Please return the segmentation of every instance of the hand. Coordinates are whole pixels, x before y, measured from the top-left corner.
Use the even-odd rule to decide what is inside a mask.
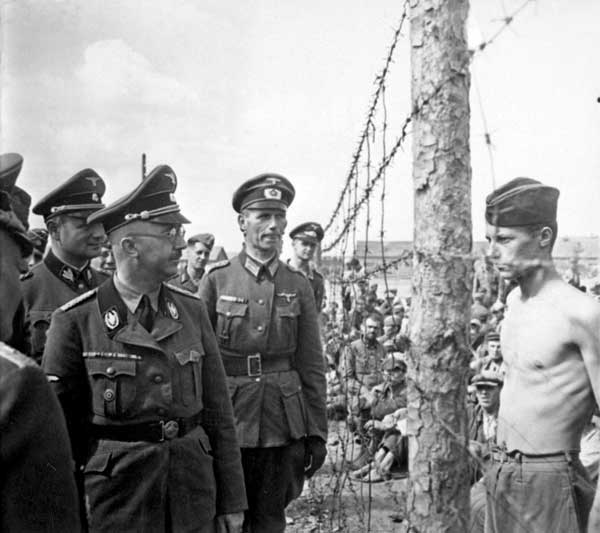
[[[239,512],[237,513],[230,513],[217,516],[217,533],[241,533],[244,519],[244,512]]]
[[[304,462],[306,478],[311,478],[314,474],[324,463],[327,453],[326,444],[320,437],[310,436],[306,438],[305,447],[305,458]]]

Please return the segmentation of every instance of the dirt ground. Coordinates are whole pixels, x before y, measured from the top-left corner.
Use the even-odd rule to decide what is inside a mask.
[[[349,476],[349,463],[360,455],[360,448],[347,433],[343,423],[331,423],[328,447],[328,457],[324,466],[305,486],[302,495],[287,508],[288,525],[286,533],[339,533],[352,532],[394,533],[403,531],[402,522],[405,508],[406,478],[399,478],[377,483],[368,483],[355,480]]]

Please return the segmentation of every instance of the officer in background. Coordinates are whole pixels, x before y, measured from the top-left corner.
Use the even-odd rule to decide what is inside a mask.
[[[188,223],[175,201],[176,177],[170,166],[162,165],[153,170],[133,192],[90,217],[89,224],[103,224],[109,236],[116,264],[116,273],[101,286],[64,305],[53,314],[42,364],[65,410],[77,464],[83,468],[90,531],[181,531],[212,532],[216,515],[227,533],[240,532],[246,505],[241,464],[223,366],[204,303],[191,293],[162,283],[175,274],[184,244],[182,223]]]
[[[313,222],[306,222],[293,229],[289,234],[292,240],[293,255],[288,262],[294,267],[302,272],[308,279],[312,287],[318,312],[322,310],[325,291],[324,278],[311,264],[313,258],[316,250],[323,238],[324,232],[320,224]]]
[[[245,521],[245,531],[256,533],[282,532],[285,528],[285,506],[301,493],[304,477],[311,477],[322,465],[325,459],[327,434],[325,369],[313,292],[305,276],[293,267],[279,260],[278,253],[286,224],[286,210],[296,194],[292,185],[286,178],[276,174],[264,174],[245,182],[233,195],[233,207],[238,214],[238,224],[244,236],[244,249],[234,259],[213,264],[202,279],[199,293],[206,303],[216,334],[228,379],[229,392],[233,402],[238,440],[242,449],[242,457],[249,508]]]
[[[200,281],[205,272],[205,269],[209,259],[215,240],[214,236],[208,232],[191,236],[187,241],[187,265],[185,271],[171,281],[170,283],[176,286],[187,290],[193,293],[198,291]]]
[[[34,228],[28,231],[28,237],[31,241],[33,245],[33,251],[29,259],[28,266],[30,268],[43,261],[48,240],[48,231],[44,228]]]
[[[105,235],[100,223],[88,224],[86,220],[90,214],[104,207],[101,200],[105,190],[105,184],[101,177],[92,169],[84,169],[48,194],[33,207],[33,213],[43,216],[50,236],[51,247],[42,262],[32,268],[29,274],[22,278],[22,290],[30,329],[31,347],[30,355],[37,363],[41,361],[46,335],[52,312],[61,305],[99,285],[107,277],[90,267],[90,260],[100,254]]]
[[[21,300],[19,278],[26,257],[31,254],[32,246],[26,235],[27,214],[13,209],[15,185],[23,160],[19,154],[2,154],[0,158],[0,298],[2,305],[0,317],[0,531],[9,532],[80,531],[77,500],[70,449],[65,423],[58,403],[41,369],[30,359],[9,345],[18,332],[13,331],[15,312]]]

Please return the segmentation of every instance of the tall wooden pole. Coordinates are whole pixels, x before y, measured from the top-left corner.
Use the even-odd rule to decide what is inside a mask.
[[[413,122],[413,169],[415,208],[413,295],[410,313],[411,347],[408,400],[410,473],[407,512],[408,532],[450,532],[463,533],[468,530],[469,481],[467,456],[466,379],[470,354],[467,335],[472,283],[471,246],[471,176],[469,142],[469,59],[466,38],[466,21],[469,0],[411,0],[411,25],[412,103],[417,112]]]

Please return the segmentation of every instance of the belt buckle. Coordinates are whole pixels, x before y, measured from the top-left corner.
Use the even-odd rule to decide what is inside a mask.
[[[249,377],[257,377],[262,375],[261,353],[257,353],[247,357],[247,373]]]
[[[160,422],[161,432],[161,438],[160,442],[163,442],[165,440],[171,440],[177,437],[179,433],[179,426],[178,422],[174,420],[170,420],[166,422],[161,420]]]

